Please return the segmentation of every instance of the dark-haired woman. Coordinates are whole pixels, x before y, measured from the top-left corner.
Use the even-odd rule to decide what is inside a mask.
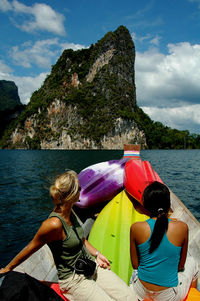
[[[154,182],[145,189],[143,196],[143,207],[149,212],[150,218],[144,222],[138,222],[132,225],[130,231],[130,245],[131,259],[133,268],[138,270],[135,278],[132,284],[137,296],[139,300],[149,299],[159,301],[181,301],[187,296],[190,286],[196,287],[197,283],[198,268],[192,257],[187,255],[188,243],[188,228],[187,224],[181,221],[175,221],[168,218],[168,214],[170,207],[170,193],[168,188],[163,184],[158,182]]]

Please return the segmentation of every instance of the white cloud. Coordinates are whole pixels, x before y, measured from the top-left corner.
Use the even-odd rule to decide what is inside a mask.
[[[8,73],[12,72],[12,69],[8,66],[1,60],[0,61],[0,74],[3,73]]]
[[[68,49],[78,50],[79,49],[85,48],[85,46],[83,45],[71,43],[66,43],[68,42],[63,43],[58,40],[58,38],[53,38],[55,39],[49,39],[36,41],[33,45],[32,41],[28,41],[19,46],[15,46],[10,50],[10,54],[15,64],[18,65],[22,66],[26,68],[30,68],[34,65],[36,65],[41,68],[48,68],[48,70],[51,66],[53,62],[54,65],[56,59],[60,56],[63,50]]]
[[[32,9],[30,8],[32,7],[29,7],[23,4],[16,0],[14,0],[12,3],[14,11],[16,12],[23,13],[31,14]]]
[[[149,50],[145,52],[136,52],[135,75],[136,76],[137,100],[138,105],[154,120],[159,121],[170,127],[185,130],[187,129],[191,132],[200,133],[200,57],[200,44],[191,45],[188,41],[183,43],[171,44],[168,45],[168,52],[166,55],[158,51],[158,48],[149,48]]]
[[[138,41],[139,43],[143,43],[144,41],[148,41],[154,38],[152,36],[151,34],[147,34],[143,36],[139,36],[134,32],[132,32],[131,36],[134,42]]]
[[[6,0],[0,0],[0,9],[5,12],[6,11],[11,10],[17,14],[24,16],[20,19],[21,23],[16,23],[15,20],[15,25],[22,30],[28,32],[34,32],[39,30],[50,32],[59,35],[65,35],[65,31],[64,22],[65,18],[64,15],[57,12],[52,9],[49,5],[41,3],[36,3],[32,6],[28,6],[23,4],[16,0],[10,3]]]
[[[55,39],[49,39],[36,41],[34,45],[31,41],[25,43],[20,46],[15,46],[10,50],[10,54],[13,59],[15,64],[28,68],[32,67],[32,65],[36,65],[40,67],[41,68],[50,68],[53,59],[54,60],[60,53],[60,47],[59,42],[57,38],[53,38]]]
[[[168,126],[172,128],[175,128],[181,130],[188,130],[192,133],[200,133],[200,104],[195,104],[197,105],[186,106],[171,108],[146,107],[142,107],[145,113],[149,115],[154,121],[159,121]]]
[[[29,101],[31,96],[34,91],[40,88],[47,75],[47,73],[40,73],[39,75],[31,77],[32,76],[23,77],[15,76],[11,74],[5,73],[0,73],[0,80],[7,80],[14,81],[18,88],[18,89],[20,100],[23,104],[27,104]]]
[[[25,104],[27,104],[28,103],[33,92],[40,88],[45,79],[47,75],[47,73],[40,73],[39,75],[32,77],[31,76],[25,77],[13,77],[13,79],[18,87],[19,89],[19,93],[21,102]]]
[[[134,32],[132,32],[131,36],[133,40],[136,44],[139,43],[139,45],[144,45],[145,43],[149,45],[153,45],[152,47],[154,46],[158,47],[160,43],[161,37],[162,36],[155,35],[157,36],[153,36],[152,34],[147,33],[147,34],[143,36],[139,36]],[[149,48],[151,49],[151,47]]]
[[[69,43],[65,42],[67,43],[62,43],[60,44],[62,51],[66,49],[71,49],[75,51],[78,50],[85,48],[87,48],[86,46],[79,44]]]
[[[200,101],[200,44],[192,45],[189,43],[180,43],[178,44],[169,44],[168,46],[169,54],[165,55],[160,53],[157,49],[152,49],[143,53],[136,52],[136,78],[137,96],[138,104],[141,106],[146,106],[150,107],[154,106],[163,107],[175,107],[191,104],[198,104]]]
[[[12,10],[12,5],[6,0],[0,0],[0,10],[4,12],[11,10]]]
[[[159,46],[159,44],[161,37],[157,36],[153,38],[150,40],[150,43],[156,46]]]

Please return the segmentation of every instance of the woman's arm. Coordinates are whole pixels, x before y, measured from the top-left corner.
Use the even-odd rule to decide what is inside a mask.
[[[14,259],[4,268],[0,269],[0,273],[4,273],[12,270],[16,267],[23,262],[40,248],[44,245],[42,244],[41,244],[39,240],[33,239],[22,251],[18,253]]]
[[[130,250],[131,262],[134,269],[138,269],[139,264],[139,260],[137,252],[136,243],[137,227],[137,223],[135,224],[133,224],[130,229]]]
[[[86,247],[89,251],[92,256],[96,257],[96,259],[98,263],[101,267],[110,269],[110,263],[108,259],[102,254],[93,246],[84,238],[84,243]]]
[[[184,270],[184,267],[187,255],[188,245],[188,234],[189,232],[187,224],[186,224],[182,222],[181,223],[182,230],[183,236],[183,242],[181,251],[179,264],[178,269],[178,271],[180,271]]]
[[[8,272],[12,270],[27,259],[28,258],[34,253],[38,250],[46,243],[50,242],[50,241],[59,239],[60,231],[59,232],[60,226],[58,222],[59,221],[53,220],[53,218],[47,220],[43,222],[41,226],[31,242],[21,251],[17,254],[15,258],[4,268],[0,269],[0,273],[3,273]]]
[[[96,257],[97,255],[98,250],[93,246],[91,245],[87,239],[83,238],[83,241],[86,247],[89,251],[89,252],[92,256]]]

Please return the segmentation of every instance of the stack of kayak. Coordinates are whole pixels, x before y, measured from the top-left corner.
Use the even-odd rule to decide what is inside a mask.
[[[129,234],[130,236],[130,228],[133,223],[140,221],[144,221],[148,218],[142,206],[142,197],[144,189],[150,184],[155,181],[163,182],[147,161],[142,161],[140,157],[140,146],[129,145],[125,147],[123,159],[116,161],[110,161],[97,164],[87,168],[79,174],[79,181],[81,189],[80,201],[75,205],[82,208],[86,206],[89,211],[94,206],[100,203],[103,207],[93,225],[89,235],[89,242],[93,245],[108,258],[111,264],[111,269],[122,279],[128,284],[133,271],[129,252],[130,246]]]
[[[128,284],[133,271],[129,251],[130,240],[129,235],[130,227],[134,222],[146,220],[148,218],[142,205],[142,196],[145,188],[155,181],[163,182],[159,176],[154,170],[148,161],[142,161],[140,157],[140,146],[136,145],[124,145],[124,155],[122,159],[103,162],[90,166],[81,171],[78,176],[81,188],[80,199],[76,204],[74,209],[85,229],[89,242],[93,245],[108,258],[111,264],[111,269],[122,279]],[[25,272],[40,280],[56,282],[57,280],[56,271],[51,254],[47,246],[45,246],[33,255],[16,269],[19,271]],[[189,253],[198,261],[200,268],[200,224],[191,213],[175,195],[171,191],[171,205],[172,217],[185,221],[188,225],[190,230]],[[195,300],[190,297],[186,300]],[[197,290],[191,290],[198,294]],[[53,288],[56,289],[55,283]],[[88,223],[89,220],[93,222]]]

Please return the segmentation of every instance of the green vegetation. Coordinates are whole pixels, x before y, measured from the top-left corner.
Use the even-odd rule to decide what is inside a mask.
[[[18,91],[17,87],[13,81],[0,80],[0,112],[2,112],[6,110],[13,110],[18,104],[18,106],[21,105],[20,99],[19,98]]]
[[[48,128],[49,120],[47,109],[54,100],[58,99],[64,102],[66,106],[76,107],[77,116],[82,120],[81,124],[76,122],[68,126],[68,133],[74,140],[78,132],[84,138],[88,138],[92,140],[98,145],[102,137],[112,130],[116,118],[120,117],[121,110],[125,109],[130,112],[134,112],[134,107],[136,103],[135,92],[133,89],[134,73],[134,45],[128,30],[122,26],[114,32],[109,32],[97,43],[89,48],[76,51],[70,49],[65,50],[52,69],[51,73],[47,76],[42,87],[34,92],[28,105],[16,121],[11,124],[0,143],[0,147],[8,147],[10,142],[10,133],[17,127],[23,131],[26,138],[23,143],[23,147],[34,148],[39,148],[39,141],[45,139],[49,139],[50,133]],[[110,49],[115,49],[115,54],[109,63],[100,68],[93,79],[91,83],[87,82],[86,77],[97,58]],[[36,137],[32,140],[24,130],[25,121],[31,117],[36,119],[37,126],[40,130],[34,129]],[[60,126],[57,133],[51,132],[51,138],[58,137],[64,126],[64,117],[60,116],[61,120],[59,122]],[[78,80],[80,83],[78,87],[73,86],[72,79],[78,73]],[[125,78],[128,73],[128,79]],[[119,77],[120,74],[124,75]]]
[[[12,109],[6,109],[2,111],[0,109],[0,138],[1,138],[5,130],[8,126],[16,117],[17,116],[25,109],[25,105],[19,104],[21,105],[17,105]]]
[[[23,111],[25,106],[21,104],[18,93],[18,89],[14,82],[12,81],[0,80],[0,138],[1,138],[5,130],[8,126],[12,120],[13,120]]]
[[[115,118],[116,114],[115,112],[110,110],[110,106],[109,102],[99,91],[95,91],[95,98],[92,94],[94,90],[90,87],[94,85],[89,83],[86,87],[78,89],[73,91],[65,100],[67,104],[72,104],[76,105],[77,111],[78,116],[83,120],[83,124],[74,124],[71,130],[72,137],[77,132],[84,138],[89,138],[97,143],[99,143],[102,136],[107,134],[109,130],[113,127],[113,122]]]
[[[30,138],[28,135],[25,140],[25,144],[27,148],[32,149],[40,149],[40,142],[39,137]]]
[[[134,113],[132,117],[144,130],[146,135],[147,143],[149,149],[200,149],[200,135],[196,134],[190,134],[188,130],[182,131],[165,126],[160,122],[156,122],[152,121],[148,115],[143,112],[141,108],[137,108],[136,112]]]

